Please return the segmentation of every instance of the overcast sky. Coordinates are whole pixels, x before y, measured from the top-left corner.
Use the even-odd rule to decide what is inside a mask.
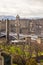
[[[0,15],[12,15],[17,16],[15,15],[19,14],[19,16],[24,17],[28,17],[26,18],[33,17],[43,17],[43,0],[0,0]]]

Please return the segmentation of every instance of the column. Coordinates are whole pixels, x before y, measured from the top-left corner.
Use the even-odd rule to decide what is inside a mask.
[[[6,23],[6,42],[9,43],[9,20],[7,18]]]

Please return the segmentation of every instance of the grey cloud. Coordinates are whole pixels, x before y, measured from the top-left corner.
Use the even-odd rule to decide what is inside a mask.
[[[23,17],[24,17],[35,16],[33,17],[38,16],[43,16],[43,0],[1,0],[0,5],[0,15],[14,15],[18,14]]]

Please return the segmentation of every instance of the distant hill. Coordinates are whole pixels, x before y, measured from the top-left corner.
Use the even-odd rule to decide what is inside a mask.
[[[11,20],[15,20],[17,18],[14,16],[6,16],[2,15],[1,17],[0,15],[0,20],[2,20],[3,18],[3,20],[7,19]],[[43,19],[43,18],[39,17],[31,18],[33,17],[29,18],[22,18],[22,17],[19,19],[28,19],[32,20]]]
[[[14,20],[17,18],[13,16],[0,16],[0,20],[3,20],[1,19],[6,20],[4,19]]]

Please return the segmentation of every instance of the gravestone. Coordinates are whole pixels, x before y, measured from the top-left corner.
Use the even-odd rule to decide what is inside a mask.
[[[13,65],[13,56],[11,54],[11,65]]]
[[[4,65],[4,59],[1,55],[1,51],[0,53],[0,65]]]
[[[0,54],[3,56],[4,60],[4,65],[11,65],[11,56],[10,55],[3,52]]]

